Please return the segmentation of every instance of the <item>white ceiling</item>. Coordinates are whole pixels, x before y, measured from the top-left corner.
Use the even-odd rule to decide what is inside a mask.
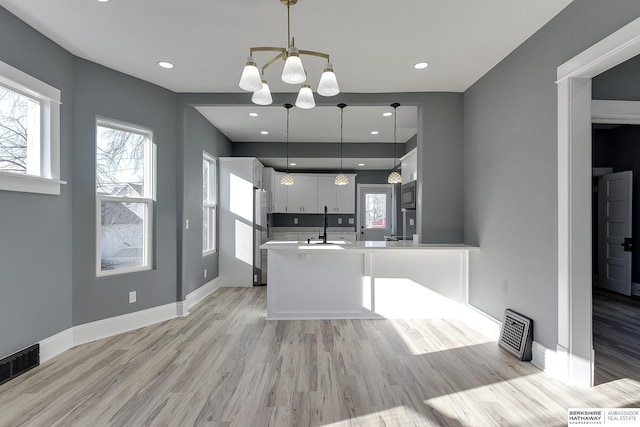
[[[196,107],[200,112],[233,142],[284,142],[286,138],[286,110],[282,105],[263,107],[235,106],[215,107]],[[348,143],[360,142],[367,143],[394,143],[394,116],[383,117],[384,112],[394,112],[390,106],[351,107],[347,106],[344,110],[343,123],[343,142]],[[311,110],[305,110],[294,108],[290,110],[289,141],[294,142],[340,142],[340,109],[336,106],[331,107],[319,106]],[[417,133],[417,106],[400,106],[397,110],[397,142],[404,143]],[[251,112],[258,113],[257,117],[249,116]],[[268,131],[269,135],[262,135],[260,131]],[[378,131],[378,135],[372,135],[371,131]]]
[[[291,10],[292,35],[300,49],[322,51],[330,54],[342,92],[365,93],[442,91],[463,92],[513,50],[569,4],[573,0],[405,0],[401,2],[374,0],[300,0]],[[178,92],[242,92],[238,86],[240,73],[252,46],[285,46],[287,41],[286,8],[277,0],[111,0],[107,2],[92,0],[0,0],[0,5],[75,55]],[[282,108],[260,108],[262,118],[251,121],[247,109],[207,107],[200,110],[233,141],[283,140],[282,127],[278,132],[276,123],[283,123],[283,116],[260,122],[281,112]],[[293,141],[335,141],[339,127],[339,109],[318,107],[310,111],[292,110]],[[372,122],[367,118],[373,107],[347,107],[345,116],[345,142],[389,141],[390,119],[371,114]],[[282,65],[274,64],[266,72],[272,92],[296,92],[298,88],[278,81]],[[303,56],[310,83],[315,90],[325,60]],[[409,124],[401,106],[399,110],[398,141],[409,139],[415,132],[415,112]],[[255,57],[260,67],[274,55],[257,53]],[[156,66],[161,59],[175,63],[175,68],[168,70]],[[431,64],[426,70],[416,71],[412,64],[424,60]],[[258,139],[262,126],[271,126],[270,138]],[[376,139],[367,133],[378,126],[381,133]],[[260,127],[249,127],[258,122]]]

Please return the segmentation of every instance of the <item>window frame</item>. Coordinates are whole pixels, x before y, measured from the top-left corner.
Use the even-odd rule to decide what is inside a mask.
[[[0,85],[9,90],[33,99],[40,103],[40,141],[39,148],[40,154],[38,175],[30,175],[4,171],[0,171],[0,190],[55,195],[60,195],[60,185],[67,182],[60,180],[60,114],[61,94],[60,90],[41,81],[5,63],[0,60]]]
[[[209,220],[209,228],[213,233],[211,241],[213,247],[205,248],[204,245],[204,227],[202,227],[202,255],[205,257],[217,253],[218,241],[217,224],[218,226],[218,179],[217,175],[218,171],[217,159],[213,156],[205,151],[203,151],[203,162],[209,162],[209,167],[208,186],[211,203],[206,203],[205,199],[202,202],[202,211],[203,219],[201,223],[203,225],[204,221],[205,210],[209,210],[210,214],[212,212],[214,216],[213,220]],[[205,179],[203,175],[203,184]]]
[[[153,138],[153,131],[149,128],[103,117],[96,117],[95,126],[95,136],[94,147],[96,151],[94,157],[94,187],[96,202],[96,277],[103,277],[152,270],[154,248],[153,229],[154,207],[156,199],[156,187],[157,165],[156,156],[157,148]],[[98,127],[104,127],[143,135],[146,137],[144,151],[144,177],[143,196],[139,197],[99,195],[97,191],[97,137]],[[144,264],[140,266],[119,268],[111,270],[102,270],[101,248],[102,238],[102,202],[114,202],[141,203],[145,204],[143,247],[143,258]]]

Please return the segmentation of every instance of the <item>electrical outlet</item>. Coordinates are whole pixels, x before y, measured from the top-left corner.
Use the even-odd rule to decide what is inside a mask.
[[[342,218],[338,218],[337,222],[339,223],[337,224],[342,224]]]
[[[189,229],[189,220],[187,220],[189,219],[185,220],[185,228],[188,229]]]
[[[136,291],[132,291],[130,292],[129,293],[129,303],[135,303],[137,300],[137,293]]]
[[[204,268],[204,278],[207,278],[208,273],[206,268],[205,270]]]
[[[409,220],[409,225],[413,226],[415,224],[415,220],[412,218],[410,219]]]
[[[354,218],[349,218],[348,223],[349,221],[349,224],[353,225],[354,223]]]
[[[294,218],[293,222],[294,220],[294,224],[298,224],[298,218]]]

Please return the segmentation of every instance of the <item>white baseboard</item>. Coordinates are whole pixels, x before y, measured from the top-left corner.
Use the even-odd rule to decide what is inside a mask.
[[[492,340],[498,341],[499,339],[502,322],[487,314],[481,310],[469,304],[466,304],[461,311],[464,320],[466,320],[471,326]]]
[[[531,363],[539,369],[551,376],[557,379],[563,378],[563,369],[561,369],[561,361],[557,352],[547,348],[541,344],[534,341],[532,345],[532,359]]]
[[[185,300],[135,312],[72,327],[57,334],[40,341],[40,363],[43,363],[68,350],[75,346],[105,338],[180,317],[186,317],[191,309],[220,287],[219,281],[215,278],[186,296]]]
[[[68,350],[74,346],[73,332],[73,328],[69,328],[57,334],[47,338],[39,342],[40,348],[40,363],[43,363]]]
[[[85,324],[73,327],[74,346],[105,338],[130,331],[178,317],[177,308],[177,303],[171,303],[165,305],[122,315]]]
[[[182,317],[187,316],[192,308],[194,307],[216,290],[222,286],[218,277],[217,277],[187,295],[182,305]]]

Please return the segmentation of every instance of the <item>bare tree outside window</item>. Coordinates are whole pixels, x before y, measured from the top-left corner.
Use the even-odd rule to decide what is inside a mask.
[[[143,196],[144,180],[144,160],[146,136],[144,135],[123,130],[97,126],[96,166],[96,191],[101,194],[125,197],[131,196],[136,197]]]
[[[27,144],[29,113],[29,102],[35,102],[24,96],[0,86],[0,171],[26,174],[27,170]]]

